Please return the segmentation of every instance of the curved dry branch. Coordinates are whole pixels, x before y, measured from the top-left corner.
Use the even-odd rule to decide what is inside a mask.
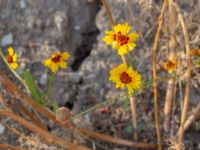
[[[159,37],[160,39],[160,33],[162,26],[164,18],[164,14],[167,4],[167,0],[164,0],[164,4],[163,2],[161,13],[159,17],[159,22],[157,31],[155,37],[154,45],[152,51],[153,68],[153,73],[154,81],[153,79],[154,83],[153,81],[154,89],[154,106],[155,122],[156,129],[158,144],[158,149],[161,150],[162,150],[162,143],[160,131],[159,116],[159,112],[158,99],[157,82],[157,76],[156,59],[156,52],[158,51],[156,51],[158,47]]]

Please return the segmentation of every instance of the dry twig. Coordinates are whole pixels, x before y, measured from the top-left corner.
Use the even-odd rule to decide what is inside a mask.
[[[175,86],[175,82],[177,81],[173,78],[170,78],[168,81],[167,85],[165,101],[164,108],[164,129],[167,133],[169,131],[170,125],[170,116],[172,108],[173,101],[175,90],[174,92]],[[168,1],[169,7],[169,30],[170,36],[169,45],[170,53],[170,57],[172,57],[176,59],[176,50],[177,44],[175,35],[176,27],[176,16],[175,9],[172,4],[174,0],[170,0]]]
[[[155,37],[154,45],[152,51],[153,66],[153,70],[154,84],[153,82],[154,88],[154,108],[155,120],[155,124],[157,136],[158,144],[158,149],[161,150],[162,150],[162,144],[160,131],[159,118],[159,111],[158,100],[157,83],[157,77],[156,60],[156,51],[157,49],[160,36],[160,33],[162,26],[164,18],[164,15],[165,9],[167,5],[167,0],[164,0],[164,4],[163,2],[161,13],[159,17],[159,22],[157,31]]]
[[[190,86],[191,70],[191,64],[190,49],[189,38],[187,28],[185,23],[184,18],[180,10],[179,6],[175,3],[172,4],[175,6],[176,10],[178,13],[179,20],[181,24],[182,28],[185,41],[186,54],[187,58],[187,62],[186,79],[186,84],[184,100],[183,111],[182,110],[181,122],[178,134],[178,145],[181,145],[183,139],[184,130],[184,126],[186,118],[188,105],[189,101],[190,90]],[[183,148],[181,146],[177,149],[180,150]]]
[[[16,115],[11,112],[1,109],[0,110],[0,115],[4,116],[9,117],[15,121],[16,121],[27,128],[33,132],[35,132],[37,134],[41,135],[46,141],[50,143],[54,143],[59,145],[63,147],[64,148],[66,148],[74,150],[78,149],[83,150],[89,150],[89,149],[83,146],[78,145],[74,144],[62,139],[55,136],[46,131],[39,127]]]
[[[0,148],[2,148],[6,150],[22,150],[22,148],[12,146],[8,144],[2,143],[0,143]]]
[[[184,133],[187,129],[188,131],[188,129],[193,122],[194,122],[196,118],[200,117],[200,104],[199,102],[197,106],[192,112],[192,113],[185,122],[184,127]]]

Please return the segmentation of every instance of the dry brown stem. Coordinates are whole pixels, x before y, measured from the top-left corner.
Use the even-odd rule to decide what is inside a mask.
[[[135,130],[133,134],[134,134],[133,137],[134,135],[134,139],[138,139],[137,132],[137,113],[136,108],[135,97],[134,96],[130,96],[131,111],[132,113],[132,122],[134,130]]]
[[[18,108],[19,106],[20,111],[21,111],[28,116],[33,123],[45,130],[47,130],[47,129],[46,125],[43,124],[41,120],[40,122],[40,119],[39,119],[26,108],[23,104],[19,103]]]
[[[22,133],[15,128],[10,126],[11,125],[9,125],[5,123],[2,124],[5,126],[6,126],[6,128],[10,130],[12,132],[19,137],[19,141],[22,141],[20,140],[25,141],[27,142],[30,147],[30,145],[34,146],[34,149],[36,145],[36,148],[39,143],[37,143],[37,142],[33,137],[27,136]],[[39,142],[40,140],[40,145],[42,143],[41,139],[39,137],[35,136],[38,140]]]
[[[178,13],[179,21],[180,21],[183,32],[184,37],[185,41],[185,45],[187,61],[186,79],[186,83],[185,92],[184,100],[183,109],[181,117],[181,121],[179,130],[178,135],[178,143],[180,146],[183,140],[184,128],[184,126],[186,118],[188,105],[189,101],[190,90],[190,86],[191,70],[191,66],[190,49],[189,38],[187,28],[185,23],[184,18],[179,7],[176,3],[173,3],[173,4],[175,7]],[[178,150],[181,150],[182,148],[183,147],[179,147]]]
[[[0,148],[7,150],[24,150],[21,148],[12,146],[4,143],[0,143]]]
[[[2,103],[8,107],[14,109],[16,109],[16,105],[18,105],[18,110],[22,113],[26,115],[31,121],[32,122],[38,126],[46,130],[47,130],[46,124],[45,126],[42,122],[42,121],[29,111],[24,105],[21,101],[15,101],[16,104],[14,104],[7,99],[3,97],[1,91],[0,94],[0,103]]]
[[[108,5],[107,4],[107,0],[102,0],[103,6],[105,7],[107,15],[109,19],[112,26],[116,25],[115,24],[115,23],[112,16],[111,12]]]
[[[155,144],[146,143],[138,142],[134,142],[118,138],[111,137],[111,136],[99,133],[84,129],[80,129],[81,128],[77,129],[77,130],[86,135],[89,137],[90,137],[103,140],[104,141],[105,141],[116,144],[123,145],[131,147],[143,148],[144,150],[144,148],[147,149],[153,149],[157,148],[157,145]]]
[[[165,9],[167,5],[167,0],[164,0],[164,2],[162,6],[161,13],[159,17],[159,22],[157,31],[155,37],[154,45],[152,51],[153,66],[153,70],[154,84],[153,82],[154,88],[154,108],[155,120],[155,124],[157,136],[158,148],[160,150],[162,150],[162,143],[160,131],[159,116],[159,110],[158,99],[157,82],[157,76],[156,59],[156,51],[157,49],[160,36],[160,33],[162,26],[164,18],[164,15]]]
[[[176,79],[172,78],[170,80],[169,78],[167,85],[165,101],[164,108],[164,123],[163,125],[165,132],[169,132],[170,126],[170,116],[172,109],[173,100],[175,91],[174,92]],[[174,6],[172,4],[174,0],[170,0],[168,1],[169,11],[169,31],[170,37],[169,41],[170,57],[172,57],[176,59],[176,50],[177,44],[175,34],[177,21],[176,17],[177,18]]]
[[[191,114],[185,122],[184,127],[184,133],[187,129],[188,131],[188,129],[193,122],[194,122],[196,118],[200,117],[200,103],[198,103],[197,107],[193,110]]]
[[[39,127],[18,116],[14,114],[11,112],[1,109],[0,110],[0,115],[4,116],[9,117],[15,121],[16,121],[27,128],[33,132],[36,132],[34,133],[38,134],[43,137],[46,141],[50,143],[54,143],[59,145],[64,148],[72,149],[73,150],[77,149],[84,150],[89,150],[89,149],[83,146],[78,145],[74,144],[62,139],[55,136],[46,131]]]

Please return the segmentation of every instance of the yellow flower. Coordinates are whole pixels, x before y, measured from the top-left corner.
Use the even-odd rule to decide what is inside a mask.
[[[57,71],[59,67],[63,69],[67,68],[67,63],[65,61],[71,56],[66,52],[62,52],[64,53],[58,52],[54,52],[56,53],[53,53],[49,59],[44,60],[43,64],[47,67],[51,69],[53,73],[57,72]]]
[[[198,50],[190,50],[190,55],[193,56],[199,56],[200,54],[200,49],[196,49]]]
[[[16,69],[18,67],[17,60],[17,56],[12,47],[9,47],[8,50],[8,56],[7,54],[6,59],[11,69]]]
[[[110,71],[110,76],[109,80],[110,80],[115,83],[116,83],[116,88],[118,88],[122,89],[126,86],[128,89],[128,93],[130,94],[135,90],[139,89],[141,85],[141,75],[132,69],[132,67],[129,67],[129,68],[124,64],[122,64],[118,66]]]
[[[127,54],[127,53],[131,51],[135,48],[136,44],[134,43],[138,37],[138,34],[135,32],[131,32],[133,33],[128,34],[131,28],[129,24],[127,23],[123,24],[119,24],[115,26],[114,26],[112,31],[105,31],[106,36],[103,39],[104,42],[108,45],[112,45],[113,49],[118,49],[118,54],[121,55]]]
[[[177,68],[178,64],[177,60],[173,57],[169,58],[169,60],[165,62],[161,62],[161,64],[165,70],[166,70],[170,73],[171,73]]]

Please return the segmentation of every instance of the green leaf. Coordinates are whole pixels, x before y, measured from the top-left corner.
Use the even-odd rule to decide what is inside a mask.
[[[34,80],[32,76],[33,75],[31,75],[29,70],[25,70],[27,71],[24,71],[22,75],[30,91],[32,96],[37,102],[41,103],[42,97],[44,96],[40,95],[42,94],[38,92],[36,86],[34,82]]]
[[[123,106],[122,107],[124,110],[128,108],[129,106],[130,100],[129,102],[129,97],[125,97],[124,101],[123,102]]]
[[[142,82],[142,85],[141,89],[145,89],[143,88],[153,85],[153,76],[151,79],[145,80]]]
[[[49,75],[48,79],[49,77],[49,82],[52,83],[53,82],[55,78],[54,79],[54,75]]]
[[[53,101],[52,108],[53,106],[53,112],[57,112],[56,111],[59,107],[58,102],[57,101]]]
[[[132,133],[133,131],[132,125],[127,125],[125,129],[126,132],[128,133]]]
[[[200,68],[200,60],[198,59],[197,58],[194,62],[194,64],[196,68]]]
[[[137,130],[140,131],[144,131],[147,127],[147,125],[143,122],[142,122],[138,124]]]

